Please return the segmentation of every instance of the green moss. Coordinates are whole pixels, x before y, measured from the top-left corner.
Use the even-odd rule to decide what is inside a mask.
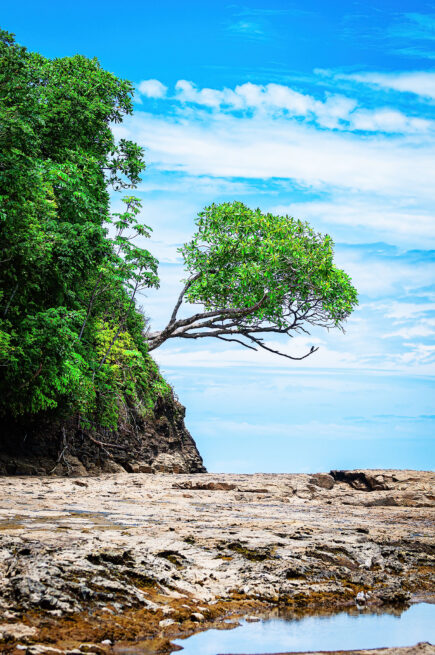
[[[266,547],[254,549],[255,548],[249,548],[244,546],[238,542],[234,542],[227,545],[229,549],[241,555],[246,559],[250,561],[263,561],[267,559],[271,559],[274,554],[274,549]]]

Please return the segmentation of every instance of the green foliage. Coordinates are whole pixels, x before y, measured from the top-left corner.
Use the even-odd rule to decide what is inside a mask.
[[[115,143],[110,126],[132,112],[132,85],[101,68],[97,60],[79,56],[50,60],[17,45],[10,34],[0,31],[0,369],[0,412],[3,416],[32,414],[53,409],[68,415],[75,412],[94,424],[116,426],[121,406],[130,403],[144,412],[150,412],[158,395],[168,393],[168,389],[148,354],[144,334],[145,320],[135,307],[136,292],[145,287],[158,286],[157,260],[145,249],[135,245],[135,236],[148,237],[151,230],[139,222],[140,202],[131,196],[124,199],[126,206],[123,213],[110,216],[108,185],[118,190],[134,187],[145,167],[142,148],[126,139]]]
[[[207,310],[229,310],[236,308],[247,311],[239,325],[240,330],[262,324],[285,330],[292,326],[297,315],[306,322],[327,327],[340,327],[357,303],[357,294],[348,276],[333,264],[333,242],[329,236],[317,233],[305,222],[286,216],[277,216],[250,209],[239,202],[210,206],[200,213],[197,220],[198,229],[191,241],[180,249],[193,280],[185,293],[189,302],[204,304]]]

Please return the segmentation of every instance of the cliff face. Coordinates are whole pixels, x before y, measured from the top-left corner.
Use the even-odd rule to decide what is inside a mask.
[[[96,475],[103,472],[127,472],[150,473],[160,472],[177,473],[194,473],[206,471],[195,443],[184,423],[185,408],[171,395],[156,402],[152,418],[144,419],[130,410],[117,431],[96,436],[81,429],[76,417],[64,421],[54,420],[48,416],[23,423],[15,422],[3,423],[0,439],[0,475]]]

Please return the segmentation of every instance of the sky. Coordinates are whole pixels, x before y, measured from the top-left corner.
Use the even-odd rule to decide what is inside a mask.
[[[103,67],[135,83],[135,114],[113,130],[118,138],[131,138],[146,148],[147,170],[136,193],[143,201],[143,221],[154,229],[148,247],[160,260],[161,289],[140,299],[154,329],[165,326],[185,276],[177,248],[194,234],[196,213],[213,202],[239,200],[254,208],[307,220],[318,231],[328,233],[335,242],[335,262],[350,274],[359,294],[359,305],[342,332],[319,330],[279,345],[291,354],[299,354],[314,344],[320,350],[300,363],[205,339],[193,344],[172,340],[155,351],[156,360],[187,410],[186,421],[210,472],[303,472],[347,468],[434,468],[435,273],[435,2],[415,0],[375,1],[269,0],[234,3],[222,1],[152,1],[55,3],[44,1],[3,3],[1,27],[15,33],[18,42],[51,58],[76,54],[98,57]],[[113,195],[114,211],[121,200]]]

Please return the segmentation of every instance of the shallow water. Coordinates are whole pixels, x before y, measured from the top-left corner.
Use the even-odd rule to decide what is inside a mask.
[[[241,622],[241,626],[231,630],[209,630],[186,639],[179,639],[174,642],[184,648],[179,655],[214,655],[230,653],[235,654],[275,653],[289,651],[340,650],[414,645],[419,642],[426,641],[435,644],[435,605],[426,603],[418,603],[400,614],[375,614],[365,613],[354,614],[342,613],[325,617],[310,617],[288,620],[281,618],[275,618],[255,623]]]

